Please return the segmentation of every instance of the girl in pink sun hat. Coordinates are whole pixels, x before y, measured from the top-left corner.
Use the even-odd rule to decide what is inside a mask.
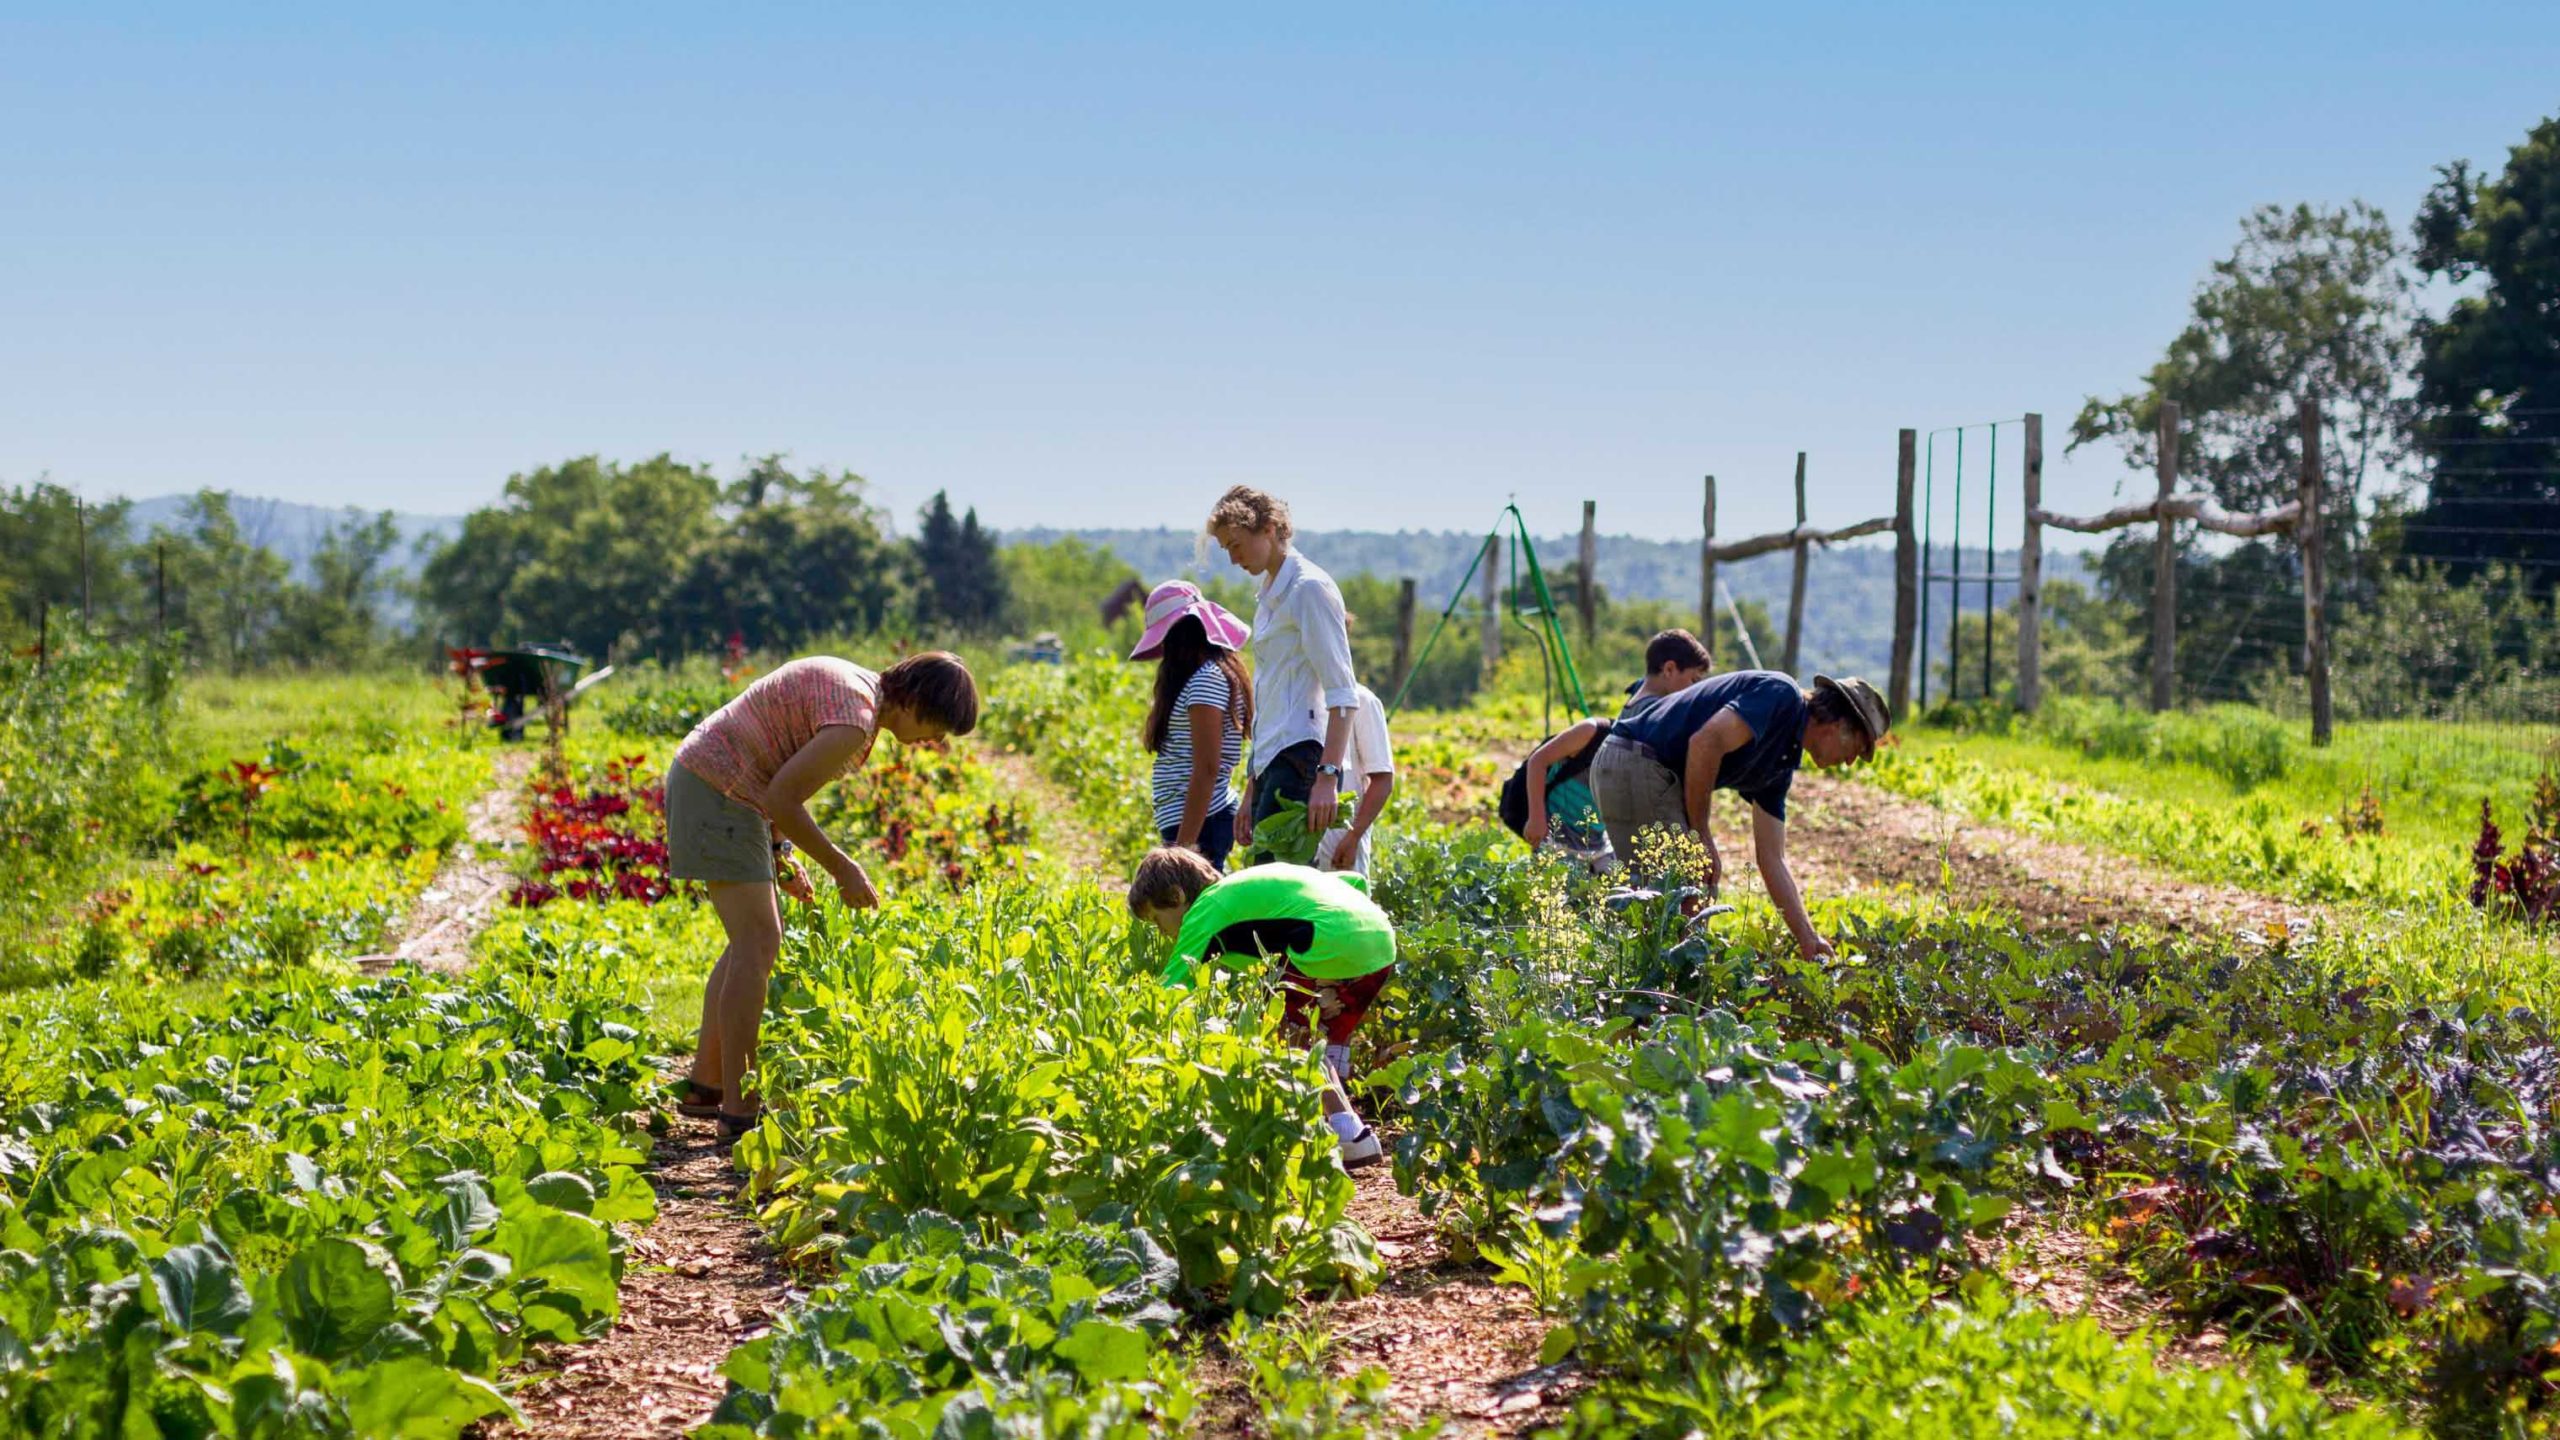
[[[1235,842],[1236,800],[1230,781],[1252,723],[1252,683],[1240,653],[1250,637],[1250,627],[1184,580],[1161,583],[1147,598],[1144,630],[1131,661],[1156,660],[1159,669],[1141,739],[1155,758],[1152,776],[1153,813],[1163,844],[1191,848],[1222,869]]]

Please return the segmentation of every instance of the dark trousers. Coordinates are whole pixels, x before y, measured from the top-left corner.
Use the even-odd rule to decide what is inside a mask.
[[[1235,842],[1236,811],[1231,807],[1205,820],[1198,837],[1195,848],[1221,870],[1225,869]],[[1179,825],[1163,827],[1160,833],[1161,842],[1168,846],[1175,844]]]
[[[1254,779],[1252,824],[1256,828],[1287,800],[1305,804],[1312,792],[1323,756],[1323,745],[1318,740],[1301,741],[1281,751]],[[1250,863],[1264,863],[1276,857],[1256,847],[1249,854]]]

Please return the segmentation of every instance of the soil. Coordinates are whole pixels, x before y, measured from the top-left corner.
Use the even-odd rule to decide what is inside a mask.
[[[2320,915],[2316,907],[2223,885],[2184,879],[2137,860],[2010,830],[1850,780],[1807,771],[1799,775],[1789,801],[1789,864],[1808,895],[1841,894],[1867,889],[1902,890],[1939,897],[1958,907],[1995,906],[2014,910],[2031,929],[2070,930],[2139,926],[2177,933],[2257,933],[2306,927]],[[1727,875],[1756,889],[1744,806],[1720,803],[1719,847],[1727,855]]]
[[[1127,875],[1112,862],[1101,836],[1080,814],[1073,797],[1062,787],[1041,773],[1028,755],[981,742],[978,757],[1001,776],[1009,793],[1026,802],[1044,849],[1061,860],[1071,872],[1090,876],[1106,893],[1121,894],[1127,890]]]
[[[546,1348],[513,1377],[523,1424],[483,1427],[482,1435],[567,1440],[600,1440],[683,1435],[707,1421],[727,1386],[717,1369],[734,1347],[761,1333],[791,1297],[784,1271],[736,1199],[742,1182],[718,1143],[712,1122],[677,1119],[657,1138],[646,1173],[658,1199],[659,1215],[647,1228],[629,1235],[620,1316],[608,1334],[589,1344]],[[395,950],[356,962],[373,971],[404,961],[452,973],[470,964],[472,938],[497,912],[514,878],[507,854],[523,834],[527,784],[540,757],[532,749],[508,749],[499,756],[491,787],[469,807],[467,833],[414,908]]]
[[[551,1349],[534,1360],[535,1377],[514,1395],[525,1422],[491,1429],[489,1435],[534,1440],[674,1440],[706,1422],[728,1386],[718,1369],[733,1348],[762,1334],[795,1295],[782,1268],[738,1203],[739,1177],[708,1121],[679,1120],[657,1142],[647,1174],[658,1197],[658,1219],[631,1239],[621,1294],[622,1314],[607,1335],[589,1344]]]
[[[433,882],[419,895],[406,920],[399,942],[386,954],[357,958],[358,967],[377,972],[403,960],[449,974],[468,967],[472,939],[502,904],[514,878],[506,852],[522,839],[526,809],[526,782],[538,758],[530,749],[508,748],[497,755],[492,785],[466,811],[466,838],[451,850]]]

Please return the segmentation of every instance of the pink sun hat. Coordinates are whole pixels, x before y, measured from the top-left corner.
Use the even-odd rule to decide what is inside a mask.
[[[1250,626],[1205,596],[1196,585],[1186,581],[1174,580],[1161,583],[1149,595],[1145,609],[1145,628],[1138,644],[1128,658],[1133,661],[1152,659],[1160,655],[1166,637],[1175,624],[1186,616],[1199,618],[1212,645],[1232,651],[1241,650],[1251,637]]]

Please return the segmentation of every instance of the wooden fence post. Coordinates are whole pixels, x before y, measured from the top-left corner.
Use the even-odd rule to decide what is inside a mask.
[[[85,499],[75,496],[75,514],[78,532],[78,554],[80,569],[80,611],[83,630],[87,629],[91,614],[91,585],[89,551],[86,526]]]
[[[2017,704],[2022,712],[2033,714],[2040,704],[2040,607],[2042,551],[2042,526],[2037,516],[2041,508],[2042,435],[2040,413],[2024,415],[2024,449],[2023,486],[2025,517],[2019,563]]]
[[[1500,658],[1499,572],[1501,552],[1499,535],[1489,535],[1486,544],[1480,586],[1483,613],[1481,625],[1481,659],[1483,683],[1490,682]]]
[[[1596,501],[1586,500],[1583,505],[1583,516],[1579,555],[1580,574],[1578,599],[1582,634],[1586,656],[1594,646],[1596,634]]]
[[[40,599],[38,613],[38,632],[35,657],[37,673],[41,675],[45,672],[49,658],[49,602]]]
[[[2321,409],[2317,396],[2305,395],[2300,405],[2301,469],[2299,484],[2300,517],[2295,533],[2301,548],[2305,611],[2305,669],[2309,688],[2314,746],[2327,746],[2332,740],[2333,718],[2325,597],[2325,479],[2321,451]]]
[[[2166,509],[2177,483],[2180,406],[2175,401],[2162,401],[2159,409],[2157,443],[2158,498],[2162,508],[2157,521],[2152,609],[2153,631],[2150,708],[2155,712],[2167,711],[2175,704],[2176,574],[2177,557],[2175,519]]]
[[[1895,717],[1907,715],[1910,696],[1919,588],[1915,510],[1917,431],[1906,428],[1899,431],[1895,515],[1895,606],[1888,703]]]
[[[1798,672],[1810,545],[1800,538],[1794,546],[1789,609],[1784,638],[1782,670],[1791,676]],[[1800,535],[1809,520],[1806,487],[1806,452],[1799,451],[1796,458],[1795,478],[1796,526]]]
[[[165,540],[155,543],[155,618],[156,634],[165,637],[166,625],[166,547]]]
[[[1416,606],[1416,580],[1410,576],[1400,580],[1395,622],[1393,664],[1393,690],[1400,692],[1410,677]]]
[[[1716,566],[1714,551],[1716,541],[1717,501],[1716,478],[1711,474],[1704,477],[1703,523],[1701,562],[1700,639],[1707,648],[1712,662],[1716,651]]]

